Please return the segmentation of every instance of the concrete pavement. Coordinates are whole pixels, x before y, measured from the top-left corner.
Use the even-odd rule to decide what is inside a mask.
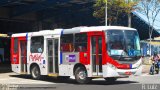
[[[149,73],[151,65],[149,64],[145,65],[142,65],[143,68],[142,71],[143,74],[148,73]]]
[[[116,82],[112,83],[107,82],[103,79],[95,79],[91,82],[89,84],[81,85],[76,83],[75,80],[70,79],[68,80],[58,80],[54,78],[50,77],[45,77],[41,80],[34,80],[29,76],[24,76],[18,75],[14,73],[10,72],[12,73],[8,73],[0,74],[0,87],[2,86],[10,89],[3,89],[1,88],[0,90],[55,90],[53,89],[60,90],[99,90],[97,89],[102,90],[150,90],[152,89],[148,89],[148,85],[156,85],[157,87],[158,88],[153,90],[160,90],[160,74],[150,75],[146,73],[145,73],[141,76],[131,76],[128,78],[119,78]],[[142,89],[145,85],[147,89]]]
[[[82,85],[77,84],[74,79],[66,80],[60,80],[50,77],[44,77],[43,79],[39,80],[34,80],[30,77],[32,76],[20,75],[13,72],[1,73],[0,74],[0,90],[55,90],[53,89],[60,90],[96,90],[100,89],[109,90],[145,90],[141,88],[143,87],[141,86],[148,85],[159,85],[157,86],[160,87],[160,74],[150,75],[149,74],[150,65],[143,65],[143,71],[142,69],[143,74],[140,76],[131,76],[128,78],[119,78],[116,82],[112,83],[109,83],[104,80],[105,79],[97,79],[91,80],[93,81],[88,84]],[[156,90],[160,90],[159,88],[157,88],[159,89],[153,89]],[[144,89],[147,90],[151,90],[149,89]],[[1,87],[2,85],[3,87],[3,88]],[[6,89],[3,89],[4,88]],[[8,88],[10,89],[7,89]]]

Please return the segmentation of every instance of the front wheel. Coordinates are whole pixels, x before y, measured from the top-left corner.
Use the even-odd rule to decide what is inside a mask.
[[[87,77],[87,73],[86,69],[82,67],[78,67],[75,71],[75,78],[78,83],[82,84],[89,83],[91,80],[91,78]]]
[[[41,78],[40,71],[39,67],[37,66],[33,66],[31,69],[31,75],[33,79],[39,80]]]

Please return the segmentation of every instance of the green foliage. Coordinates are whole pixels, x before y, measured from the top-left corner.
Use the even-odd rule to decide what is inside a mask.
[[[94,3],[94,8],[95,10],[93,14],[94,17],[100,18],[104,18],[105,14],[105,7],[106,3],[105,0],[97,0],[95,4]]]
[[[94,5],[94,11],[93,15],[94,17],[102,19],[104,22],[105,18],[104,20],[105,15],[106,1],[107,3],[107,14],[109,22],[113,22],[111,21],[118,19],[119,14],[123,12],[124,13],[130,14],[132,11],[136,9],[135,6],[135,4],[136,6],[139,0],[97,0],[95,4]]]
[[[137,8],[135,7],[138,3],[139,0],[127,0],[127,3],[126,0],[121,0],[122,2],[120,6],[123,10],[125,12],[129,14]]]

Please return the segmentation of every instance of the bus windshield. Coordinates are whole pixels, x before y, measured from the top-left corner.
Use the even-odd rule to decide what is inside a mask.
[[[140,48],[140,42],[138,32],[134,30],[108,30],[104,33],[106,34],[106,39],[107,51],[109,55],[109,56],[113,56],[128,57],[132,57],[139,56],[141,55]]]

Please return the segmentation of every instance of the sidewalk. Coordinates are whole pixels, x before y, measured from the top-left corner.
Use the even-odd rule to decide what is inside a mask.
[[[143,70],[142,68],[142,73],[149,73],[151,65],[151,62],[150,57],[143,57],[142,62],[142,66]]]
[[[151,64],[150,66],[149,64],[147,65],[142,65],[142,73],[149,73],[150,69]]]

